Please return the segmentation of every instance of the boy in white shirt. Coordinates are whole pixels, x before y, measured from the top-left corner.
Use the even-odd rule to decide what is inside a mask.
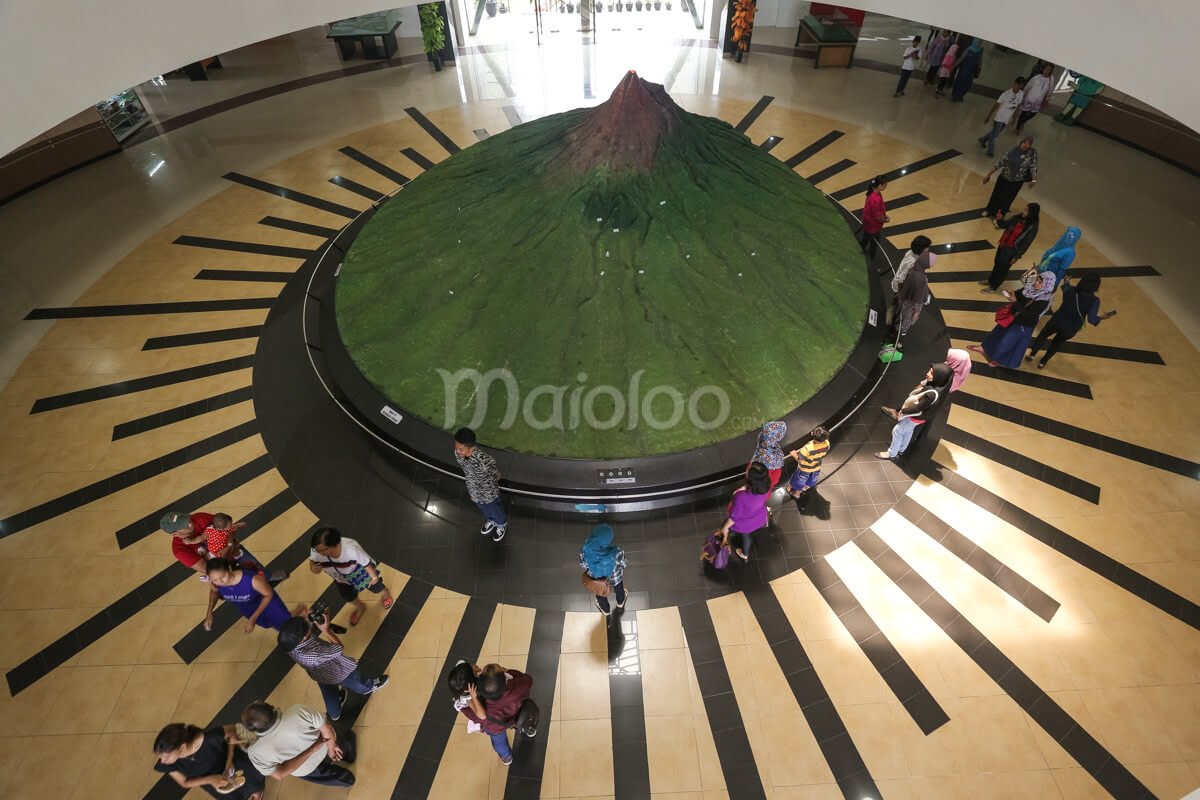
[[[1038,74],[1032,77],[1024,87],[1024,96],[1015,130],[1019,136],[1025,124],[1044,109],[1049,100],[1052,88],[1052,77],[1055,65],[1046,62]]]
[[[989,157],[994,157],[995,142],[999,135],[1011,120],[1023,101],[1024,97],[1023,89],[1026,82],[1023,77],[1017,77],[1010,88],[1001,94],[985,119],[992,121],[992,129],[976,140],[980,146],[986,150]]]
[[[901,77],[894,93],[894,98],[904,96],[904,90],[915,67],[916,62],[920,56],[920,50],[921,36],[917,35],[913,37],[909,46],[905,48],[902,58]]]

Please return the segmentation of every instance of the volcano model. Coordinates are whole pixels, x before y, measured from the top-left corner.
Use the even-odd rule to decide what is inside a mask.
[[[835,375],[861,336],[868,303],[867,273],[861,253],[842,216],[820,192],[724,122],[684,111],[658,86],[630,72],[605,103],[529,122],[480,142],[431,168],[381,207],[364,228],[345,259],[335,294],[340,336],[360,371],[398,407],[449,430],[476,420],[481,442],[517,451],[570,458],[617,458],[681,451],[732,438],[802,405]],[[479,389],[462,370],[473,370],[486,377]]]

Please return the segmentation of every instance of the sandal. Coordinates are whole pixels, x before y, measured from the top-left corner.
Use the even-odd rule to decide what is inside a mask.
[[[390,610],[394,603],[394,599],[390,597],[382,599],[382,607],[385,611]]]
[[[238,770],[235,774],[228,782],[221,786],[213,787],[217,793],[223,795],[230,794],[239,789],[245,784],[245,777],[243,771]]]
[[[352,626],[356,626],[359,622],[365,612],[364,610],[355,609],[352,613],[349,620],[349,624]]]

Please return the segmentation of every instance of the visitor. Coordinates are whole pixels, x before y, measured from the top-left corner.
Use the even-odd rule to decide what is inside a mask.
[[[1038,178],[1038,152],[1033,146],[1033,137],[1026,136],[1000,159],[984,177],[983,183],[987,184],[995,173],[1000,171],[987,205],[982,215],[991,219],[994,226],[999,227],[999,220],[1008,214],[1024,182],[1029,182],[1031,187],[1036,187]]]
[[[173,723],[164,727],[155,738],[153,749],[157,759],[153,770],[169,775],[182,789],[200,788],[213,797],[234,800],[261,800],[265,782],[263,777],[254,767],[245,753],[229,740],[233,733],[233,726],[213,726],[205,730],[191,724]]]
[[[367,609],[358,596],[363,589],[382,596],[382,608],[386,611],[393,606],[393,598],[383,581],[377,564],[356,540],[343,537],[336,528],[325,527],[317,530],[312,537],[309,563],[310,571],[315,574],[323,571],[333,579],[340,597],[355,606],[348,623],[356,626]]]
[[[180,512],[173,511],[165,513],[160,521],[160,529],[172,535],[172,553],[181,564],[199,573],[200,581],[207,581],[207,575],[205,570],[208,553],[205,547],[206,540],[205,531],[211,523],[213,515],[205,512],[197,512],[190,515]]]
[[[924,384],[926,390],[932,389],[938,394],[933,402],[926,408],[921,416],[927,423],[915,425],[905,452],[912,452],[932,426],[940,410],[945,407],[947,416],[953,395],[961,385],[971,368],[970,354],[965,351],[952,349],[947,352],[945,365],[950,371],[939,370],[928,373]],[[963,376],[960,381],[960,370]]]
[[[1024,96],[1016,125],[1015,132],[1020,135],[1025,125],[1039,113],[1043,111],[1048,103],[1052,90],[1052,84],[1051,77],[1055,68],[1052,63],[1047,62],[1042,65],[1040,72],[1028,80],[1024,88]]]
[[[945,54],[952,43],[953,32],[943,29],[936,38],[932,39],[926,51],[926,58],[929,66],[924,84],[931,85],[940,67]]]
[[[809,432],[809,439],[799,450],[793,450],[790,454],[797,462],[797,467],[788,484],[788,495],[798,500],[806,497],[809,490],[819,482],[823,460],[829,453],[831,448],[829,431],[821,425]]]
[[[356,782],[354,774],[338,762],[353,763],[355,759],[355,738],[351,730],[340,736],[326,715],[308,706],[297,704],[282,710],[266,702],[256,701],[246,707],[241,714],[242,725],[257,736],[246,747],[250,761],[262,775],[279,780],[291,775],[311,783],[338,788],[350,787]]]
[[[1073,226],[1069,226],[1056,242],[1047,250],[1043,253],[1035,269],[1039,272],[1049,272],[1053,274],[1057,283],[1065,281],[1066,275],[1076,256],[1076,246],[1082,235],[1080,228]]]
[[[980,75],[982,68],[983,43],[981,39],[975,38],[963,54],[956,68],[951,98],[951,102],[962,102],[965,96],[972,88],[975,80]]]
[[[747,473],[746,480],[734,492],[728,508],[728,516],[721,528],[717,532],[726,545],[732,547],[734,553],[744,561],[748,561],[752,547],[754,534],[768,524],[767,504],[772,486],[768,468],[760,462],[754,462]]]
[[[1024,98],[1023,89],[1026,80],[1022,77],[1017,77],[1009,88],[1000,95],[985,118],[985,122],[990,120],[992,126],[990,130],[977,139],[977,143],[986,150],[988,156],[993,157],[997,138],[1012,118],[1016,111],[1020,106]]]
[[[380,690],[387,685],[389,678],[387,674],[371,678],[363,678],[356,660],[345,655],[342,642],[331,629],[329,616],[326,612],[321,623],[313,623],[306,614],[294,616],[283,624],[277,636],[277,644],[295,663],[299,664],[318,685],[323,698],[329,718],[334,721],[339,720],[350,690],[364,697]]]
[[[1024,358],[1032,360],[1042,348],[1046,347],[1046,353],[1037,363],[1038,369],[1043,369],[1059,349],[1062,343],[1069,341],[1084,327],[1085,321],[1097,326],[1103,321],[1116,315],[1116,309],[1099,315],[1100,299],[1096,294],[1101,284],[1100,275],[1089,273],[1082,276],[1076,285],[1072,286],[1068,280],[1062,283],[1062,303],[1042,329],[1033,342],[1031,351]]]
[[[756,463],[761,463],[768,469],[771,490],[777,485],[782,475],[783,464],[786,456],[782,449],[781,444],[787,432],[787,423],[777,420],[767,423],[761,428],[753,455],[747,467],[747,472]]]
[[[920,51],[921,35],[916,35],[905,49],[902,56],[902,64],[899,81],[894,93],[894,98],[904,96],[906,87],[910,79],[915,66],[916,61],[919,57]]]
[[[529,698],[533,684],[532,678],[525,673],[493,663],[488,665],[481,671],[475,674],[475,680],[471,681],[459,667],[458,678],[466,683],[466,703],[462,702],[461,695],[454,705],[469,721],[468,730],[472,730],[472,724],[489,736],[494,750],[504,766],[511,765],[513,758],[507,732],[516,722],[522,704]],[[459,684],[452,669],[450,686],[453,692]]]
[[[219,598],[236,607],[246,621],[244,628],[246,633],[254,632],[255,626],[278,630],[292,616],[282,599],[268,582],[264,574],[259,570],[221,558],[213,558],[208,561],[206,569],[209,580],[210,590],[207,612],[203,623],[206,631],[211,631],[214,620],[214,608]]]
[[[880,175],[873,178],[868,185],[865,202],[862,214],[862,237],[860,244],[863,251],[868,257],[873,260],[878,251],[880,235],[884,224],[890,221],[890,217],[886,213],[886,209],[882,193],[887,187],[888,182],[885,176]]]
[[[946,363],[932,365],[921,382],[910,392],[898,409],[883,406],[882,411],[897,422],[891,433],[891,442],[888,450],[875,453],[876,458],[895,460],[905,453],[912,442],[914,429],[927,423],[926,414],[934,409],[953,380],[953,371]]]
[[[627,564],[625,552],[613,544],[614,532],[610,525],[602,524],[594,527],[579,553],[579,563],[582,570],[581,582],[595,597],[596,608],[607,617],[612,613],[609,595],[614,597],[617,609],[623,609],[628,598],[623,582],[623,574]]]
[[[942,97],[946,86],[950,78],[951,72],[954,66],[957,62],[957,56],[963,36],[960,35],[957,41],[949,45],[944,54],[938,70],[938,82],[935,97]]]
[[[927,249],[916,260],[913,267],[909,271],[900,287],[897,297],[898,310],[896,317],[896,330],[899,338],[905,336],[917,321],[930,296],[928,285],[927,271],[932,262],[933,255],[931,250]]]
[[[932,243],[928,236],[919,235],[910,242],[910,247],[902,257],[891,282],[891,288],[894,295],[898,293],[901,285],[916,262],[917,258],[930,248]]]
[[[997,323],[980,345],[973,345],[969,348],[986,356],[990,366],[1002,366],[1014,369],[1019,368],[1022,358],[1029,346],[1031,337],[1038,320],[1048,308],[1055,289],[1055,275],[1050,272],[1042,272],[1015,294],[1005,290],[1001,293],[1012,302],[997,312]]]
[[[481,535],[491,535],[494,542],[500,542],[505,536],[508,520],[500,495],[499,484],[500,473],[494,458],[476,445],[476,434],[472,429],[464,427],[454,433],[454,455],[465,476],[469,496],[484,515],[485,521],[480,530]]]
[[[957,348],[952,348],[947,351],[946,363],[954,373],[949,389],[951,395],[960,389],[971,373],[972,361],[968,352]]]
[[[980,290],[986,294],[995,293],[1006,279],[1010,269],[1023,256],[1038,234],[1040,210],[1040,204],[1030,202],[1019,214],[1015,214],[999,223],[999,227],[1004,231],[998,243],[994,258],[993,268],[988,278],[980,282],[985,287]]]

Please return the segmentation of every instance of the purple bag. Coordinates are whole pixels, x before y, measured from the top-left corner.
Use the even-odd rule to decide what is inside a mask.
[[[707,539],[701,550],[701,560],[706,561],[712,564],[714,568],[723,570],[727,567],[729,560],[729,549],[722,542],[716,533],[712,533]]]

